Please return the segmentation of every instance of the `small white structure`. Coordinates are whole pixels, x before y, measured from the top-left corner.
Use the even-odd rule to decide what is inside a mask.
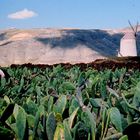
[[[136,37],[134,33],[133,32],[129,32],[125,34],[121,40],[120,45],[120,52],[118,54],[119,57],[132,56],[137,56],[137,52],[136,41]]]
[[[5,77],[5,74],[4,73],[0,68],[0,77],[3,77],[1,78]]]
[[[136,38],[138,26],[138,21],[135,29],[131,24],[129,20],[129,23],[132,30],[128,32],[127,31],[121,40],[120,43],[120,51],[118,53],[118,57],[133,56],[137,56],[137,47],[136,43],[137,45],[136,40]]]

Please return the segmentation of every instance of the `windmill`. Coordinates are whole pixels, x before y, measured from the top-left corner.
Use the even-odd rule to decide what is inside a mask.
[[[131,30],[130,32],[126,32],[124,36],[122,38],[120,42],[120,52],[119,50],[118,55],[119,57],[132,56],[137,56],[137,42],[136,40],[137,36],[138,24],[139,26],[138,21],[135,27],[134,28],[129,20],[128,22],[130,26]]]

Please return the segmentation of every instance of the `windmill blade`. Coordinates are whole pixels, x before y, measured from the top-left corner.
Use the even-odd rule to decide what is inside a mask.
[[[135,34],[135,32],[134,28],[129,20],[128,21],[128,22],[131,28],[134,32]]]
[[[135,33],[137,33],[138,28],[139,24],[138,20],[137,23]]]

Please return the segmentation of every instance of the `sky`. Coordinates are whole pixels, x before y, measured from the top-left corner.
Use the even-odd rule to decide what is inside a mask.
[[[134,25],[138,20],[140,23],[140,0],[0,0],[0,29],[15,28],[71,28],[94,29],[107,29],[111,28],[111,29],[127,27],[128,25],[128,20],[130,20]]]

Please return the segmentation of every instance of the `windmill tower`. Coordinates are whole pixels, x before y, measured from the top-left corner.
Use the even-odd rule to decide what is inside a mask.
[[[138,25],[138,21],[136,27],[133,27],[131,23],[129,22],[131,21],[128,21],[130,26],[132,30],[131,31],[126,33],[123,37],[120,42],[120,50],[118,54],[119,57],[132,56],[137,56],[137,44],[136,40]]]

